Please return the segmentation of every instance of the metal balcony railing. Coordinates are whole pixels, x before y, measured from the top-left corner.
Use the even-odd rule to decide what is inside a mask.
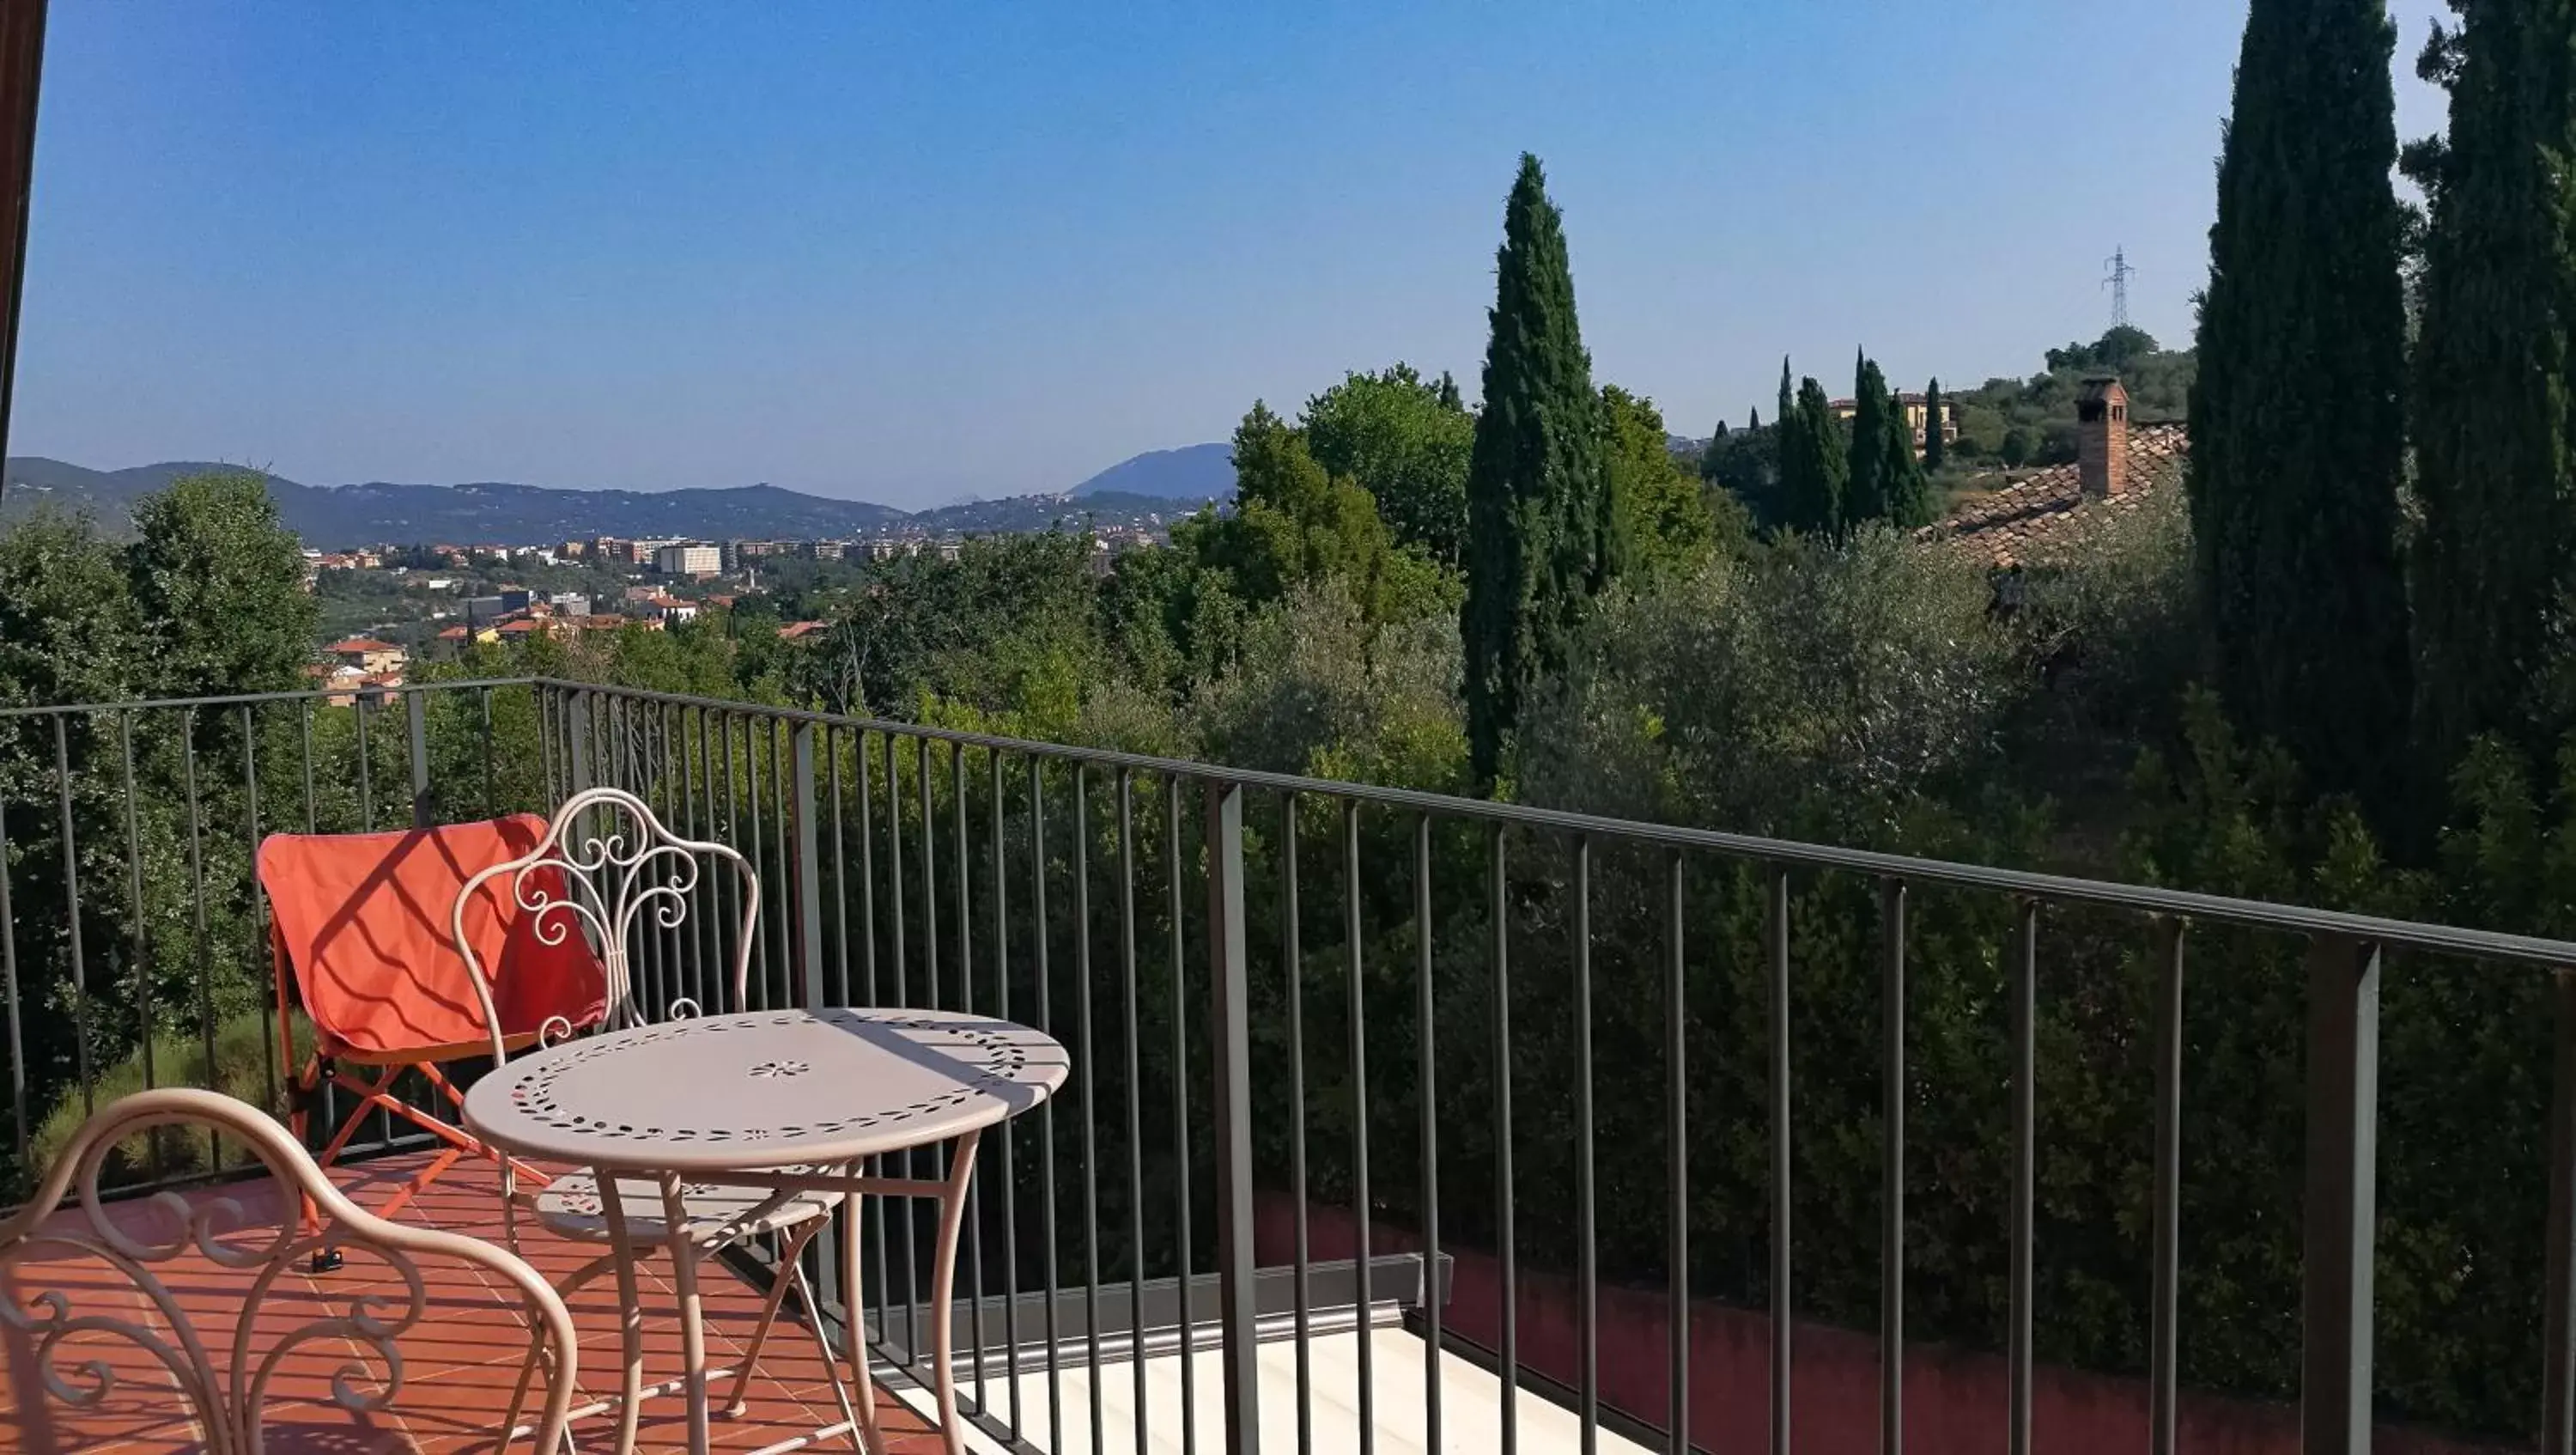
[[[2177,1444],[2187,951],[2206,936],[2294,947],[2304,1005],[2296,1380],[2301,1448],[2358,1455],[2371,1443],[2381,973],[2392,954],[2478,961],[2492,975],[2556,976],[2543,1226],[2494,1231],[2542,1246],[2540,1447],[2576,1452],[2576,944],[1149,758],[931,727],[555,680],[419,684],[339,708],[320,693],[0,709],[0,989],[7,997],[7,1120],[18,1196],[54,1122],[132,1085],[200,1081],[274,1103],[295,1048],[274,1045],[252,849],[263,832],[391,827],[545,807],[584,785],[626,787],[684,832],[740,848],[769,896],[749,1007],[842,1003],[975,1009],[1040,1025],[1073,1049],[1076,1079],[1061,1099],[984,1141],[962,1277],[976,1423],[1006,1444],[1062,1451],[1069,1417],[1101,1428],[1104,1401],[1064,1397],[1063,1374],[1131,1379],[1141,1449],[1153,1358],[1216,1362],[1228,1448],[1257,1445],[1261,1345],[1292,1342],[1300,1449],[1309,1444],[1316,1341],[1394,1319],[1421,1336],[1420,1440],[1443,1449],[1443,1359],[1471,1346],[1501,1379],[1500,1445],[1518,1447],[1517,1390],[1546,1388],[1573,1408],[1586,1451],[1604,1429],[1671,1449],[1693,1431],[1693,1301],[1752,1290],[1770,1314],[1768,1445],[1791,1450],[1797,1003],[1811,975],[1874,979],[1879,1448],[1904,1443],[1911,1118],[1926,1103],[1908,1058],[1913,993],[1956,970],[1966,942],[1998,981],[2008,1092],[2002,1320],[2011,1455],[2031,1449],[2039,1134],[2038,976],[2054,941],[2130,945],[2153,979],[2146,1016],[2128,1029],[2152,1062],[2152,1183],[2141,1294],[2150,1448]],[[903,1206],[867,1211],[874,1305],[855,1316],[880,1356],[917,1368],[929,1234]],[[725,915],[696,915],[646,948],[634,970],[645,999],[717,1001]],[[1722,1130],[1763,1144],[1760,1229],[1717,1229],[1696,1211],[1693,1155]],[[1661,1378],[1601,1366],[1604,1297],[1647,1284],[1665,1305]],[[1571,1357],[1524,1368],[1519,1280],[1530,1266],[1567,1274],[1576,1293]],[[223,1174],[218,1153],[153,1145],[125,1173],[137,1189]],[[1492,1317],[1463,1332],[1449,1301],[1464,1253],[1493,1269]],[[1373,1338],[1356,1349],[1359,1448],[1383,1426]],[[1760,1107],[1712,1107],[1711,1071],[1759,1061]],[[1330,1204],[1349,1257],[1317,1258],[1315,1209]],[[1660,1407],[1609,1397],[1610,1376],[1660,1390]],[[1184,1372],[1181,1438],[1196,1440],[1195,1381]]]

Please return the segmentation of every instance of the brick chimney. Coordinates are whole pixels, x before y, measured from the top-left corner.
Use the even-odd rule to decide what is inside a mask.
[[[2128,397],[2117,377],[2097,376],[2084,379],[2077,400],[2077,445],[2079,478],[2083,495],[2088,498],[2105,498],[2126,493]]]

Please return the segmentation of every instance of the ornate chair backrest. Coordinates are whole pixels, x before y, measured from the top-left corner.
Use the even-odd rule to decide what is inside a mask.
[[[740,914],[731,965],[732,1009],[747,1009],[748,975],[757,940],[761,896],[758,876],[744,856],[728,845],[675,836],[639,797],[620,789],[603,787],[580,791],[558,807],[542,840],[528,854],[482,869],[465,882],[452,911],[452,931],[491,1031],[495,1064],[507,1054],[487,975],[465,932],[466,905],[491,882],[529,915],[534,934],[545,944],[560,944],[567,933],[589,936],[605,970],[608,1030],[648,1020],[634,998],[632,968],[638,935],[681,928],[704,878],[702,860],[730,864],[738,877]],[[701,1008],[684,996],[663,1007],[667,1015],[692,1015]],[[571,1032],[571,1026],[549,1023],[540,1040]],[[560,883],[560,897],[548,886]]]
[[[133,1436],[133,1418],[167,1419],[174,1445],[197,1435],[207,1455],[261,1455],[269,1425],[325,1413],[310,1388],[271,1388],[280,1370],[329,1369],[329,1403],[363,1421],[396,1405],[406,1377],[401,1341],[419,1329],[422,1349],[455,1341],[431,1314],[434,1297],[419,1260],[470,1266],[456,1275],[466,1287],[516,1293],[525,1316],[521,1398],[535,1378],[545,1383],[531,1450],[552,1453],[561,1438],[575,1384],[577,1343],[565,1304],[541,1276],[513,1254],[469,1236],[387,1222],[350,1203],[276,1120],[235,1099],[197,1088],[161,1088],[125,1097],[94,1114],[74,1135],[31,1202],[0,1224],[0,1316],[19,1393],[12,1448],[45,1454]],[[122,1142],[170,1126],[199,1127],[248,1150],[273,1179],[269,1189],[232,1186],[115,1205],[100,1196],[101,1169]],[[312,1254],[327,1250],[372,1255],[384,1268],[338,1297],[302,1278]],[[522,1409],[518,1398],[495,1415],[495,1449],[505,1445]],[[309,1233],[298,1207],[309,1198],[319,1222]],[[121,1381],[145,1385],[119,1398]],[[237,1314],[221,1295],[240,1294]],[[436,1303],[453,1302],[443,1282]]]

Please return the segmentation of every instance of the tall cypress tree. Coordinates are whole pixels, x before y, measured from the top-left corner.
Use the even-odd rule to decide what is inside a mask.
[[[2322,788],[2363,792],[2382,807],[2393,797],[2409,703],[2405,600],[2396,556],[2406,318],[2399,269],[2401,215],[2389,180],[2396,153],[2390,64],[2394,35],[2382,0],[2251,0],[2222,158],[2190,413],[2189,491],[2200,589],[2215,642],[2221,695],[2242,726],[2285,743]]]
[[[1468,483],[1467,592],[1462,614],[1471,755],[1479,782],[1492,783],[1527,686],[1565,663],[1571,634],[1590,595],[1617,574],[1626,557],[1603,454],[1600,406],[1581,339],[1561,215],[1547,195],[1540,161],[1525,153],[1507,207],[1488,351]]]
[[[1779,467],[1781,483],[1782,524],[1809,535],[1834,535],[1842,529],[1848,468],[1847,454],[1825,393],[1813,378],[1803,379],[1792,410],[1779,424]]]
[[[1848,472],[1841,519],[1851,527],[1889,514],[1886,438],[1890,422],[1890,400],[1883,373],[1875,362],[1862,355],[1856,359],[1854,393],[1855,410],[1848,449]]]
[[[1784,425],[1790,420],[1794,406],[1794,396],[1789,356],[1784,353],[1777,392],[1775,420]]]
[[[2570,328],[2576,326],[2576,177],[2565,160],[2576,153],[2576,5],[2567,0],[2493,0],[2468,9],[2457,36],[2437,35],[2425,69],[2449,69],[2450,117],[2446,140],[2411,158],[2432,204],[2422,283],[2415,433],[2422,526],[2414,551],[2420,684],[2417,721],[2425,768],[2446,774],[2473,735],[2500,730],[2537,749],[2560,727],[2530,688],[2553,674],[2553,619],[2571,582],[2571,527],[2576,527],[2576,459],[2571,459]]]
[[[1929,485],[1923,460],[1916,453],[1912,428],[1905,415],[1900,397],[1892,389],[1885,393],[1881,442],[1880,487],[1884,493],[1886,518],[1900,529],[1912,529],[1930,522],[1932,513]]]
[[[1929,382],[1925,397],[1926,431],[1921,461],[1923,468],[1927,473],[1939,470],[1946,460],[1946,443],[1943,433],[1943,403],[1939,381],[1935,378]]]

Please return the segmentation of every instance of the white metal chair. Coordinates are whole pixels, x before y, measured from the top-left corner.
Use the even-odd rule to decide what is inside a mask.
[[[99,1416],[119,1383],[119,1364],[167,1375],[179,1400],[170,1418],[193,1426],[205,1455],[261,1455],[267,1425],[288,1402],[272,1391],[272,1378],[293,1361],[331,1360],[330,1401],[361,1418],[391,1409],[404,1384],[403,1337],[439,1327],[419,1258],[455,1259],[521,1298],[529,1336],[517,1392],[493,1432],[495,1452],[512,1442],[531,1379],[542,1371],[547,1385],[531,1448],[546,1452],[563,1438],[576,1371],[576,1336],[561,1297],[519,1257],[470,1237],[389,1222],[359,1208],[331,1184],[301,1143],[260,1110],[210,1090],[164,1087],[128,1096],[95,1113],[75,1135],[30,1203],[0,1225],[0,1331],[16,1396],[16,1448],[43,1455],[119,1439],[119,1433],[81,1429],[83,1411]],[[273,1232],[247,1210],[239,1189],[161,1193],[144,1202],[111,1203],[100,1196],[101,1168],[115,1148],[134,1136],[169,1126],[198,1126],[247,1151],[275,1182]],[[319,1251],[371,1253],[388,1275],[347,1296],[339,1313],[280,1300]],[[224,1300],[209,1290],[240,1290],[243,1306],[226,1324]],[[164,1394],[156,1378],[144,1396],[156,1407]],[[308,1228],[298,1201],[313,1208],[318,1224]],[[264,1308],[288,1311],[263,1325]]]
[[[466,905],[486,882],[507,876],[510,900],[531,914],[538,939],[554,945],[573,932],[588,936],[605,969],[608,1007],[600,1029],[612,1031],[650,1023],[633,990],[636,935],[688,928],[692,896],[718,888],[705,880],[704,863],[730,864],[736,875],[740,913],[729,960],[731,1009],[748,1009],[749,972],[758,944],[761,895],[758,876],[744,856],[727,844],[675,836],[638,796],[603,786],[579,792],[558,807],[542,840],[527,855],[483,869],[466,881],[455,904],[454,933],[491,1028],[494,1066],[508,1057],[483,969],[466,934]],[[844,1200],[841,1193],[778,1193],[747,1187],[692,1183],[684,1188],[685,1234],[703,1253],[772,1233],[782,1238],[774,1278],[725,1405],[733,1415],[743,1412],[748,1382],[791,1287],[802,1302],[857,1449],[882,1446],[858,1340],[852,1339],[851,1363],[861,1391],[856,1406],[821,1327],[820,1309],[802,1271],[802,1254]],[[594,1174],[576,1171],[555,1177],[533,1199],[540,1225],[566,1240],[616,1245],[566,1278],[557,1288],[567,1298],[607,1271],[619,1275],[621,1305],[634,1308],[633,1265],[670,1245],[661,1185],[650,1177],[616,1178],[613,1208]],[[503,1169],[504,1228],[515,1247],[515,1178]],[[640,1358],[640,1327],[630,1317],[623,1328],[630,1367]],[[638,1413],[630,1400],[621,1411],[620,1449],[630,1446]],[[671,1019],[696,1015],[701,1009],[691,997],[674,997],[664,1011]],[[570,1035],[571,1027],[557,1023],[539,1038],[548,1043]]]

